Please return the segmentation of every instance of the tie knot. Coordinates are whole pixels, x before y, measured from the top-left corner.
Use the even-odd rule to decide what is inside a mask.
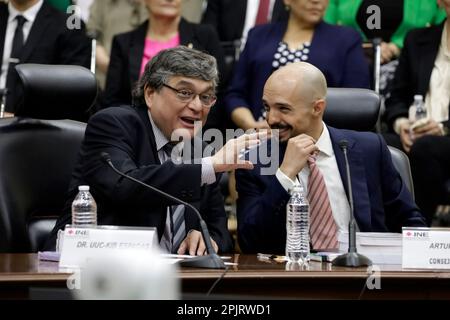
[[[313,154],[314,155],[310,155],[308,158],[308,160],[307,160],[309,165],[312,166],[310,165],[315,165],[317,158],[317,154]]]
[[[26,21],[27,23],[27,19],[23,16],[21,15],[17,15],[15,19],[17,20],[17,26],[18,28],[22,28],[25,23]]]

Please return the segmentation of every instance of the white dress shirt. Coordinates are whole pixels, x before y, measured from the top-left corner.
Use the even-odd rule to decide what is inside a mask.
[[[339,171],[336,160],[329,132],[325,124],[323,124],[323,130],[321,135],[316,144],[320,151],[317,157],[316,163],[324,178],[334,219],[337,225],[339,232],[347,232],[350,218],[350,207]],[[276,177],[285,190],[289,192],[298,181],[297,177],[294,182],[279,169],[276,171]],[[307,195],[307,191],[310,171],[308,164],[299,173],[300,180]]]
[[[10,1],[8,5],[9,14],[5,36],[5,41],[3,45],[3,54],[1,67],[0,74],[0,88],[5,88],[6,84],[9,61],[12,49],[12,43],[17,25],[16,17],[21,14],[27,20],[23,26],[24,42],[25,44],[29,34],[32,26],[40,9],[41,9],[44,0],[40,0],[34,5],[25,11],[21,12],[14,8]]]
[[[249,30],[255,26],[255,23],[259,7],[259,4],[260,0],[247,0],[247,4],[246,15],[243,31],[243,33],[241,39],[241,50],[244,48],[247,37]],[[269,10],[268,15],[268,20],[270,23],[274,5],[276,0],[270,0]]]

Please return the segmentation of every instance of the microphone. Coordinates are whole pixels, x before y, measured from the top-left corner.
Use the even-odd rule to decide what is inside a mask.
[[[372,265],[372,261],[365,256],[357,253],[356,242],[356,222],[354,216],[354,206],[351,180],[350,171],[347,152],[348,144],[348,140],[342,140],[338,142],[340,148],[344,154],[347,183],[348,194],[350,207],[350,217],[348,235],[349,233],[349,243],[348,252],[337,257],[332,261],[332,266],[342,266],[351,267],[368,266]]]
[[[103,161],[115,172],[119,175],[132,181],[148,188],[156,193],[161,195],[165,198],[189,208],[196,214],[200,222],[201,233],[206,246],[207,256],[200,256],[183,260],[177,263],[182,267],[206,268],[215,269],[225,269],[226,267],[222,259],[218,256],[213,247],[208,229],[206,224],[199,212],[194,206],[163,191],[134,178],[120,171],[113,165],[109,154],[105,152],[101,152],[100,155]]]

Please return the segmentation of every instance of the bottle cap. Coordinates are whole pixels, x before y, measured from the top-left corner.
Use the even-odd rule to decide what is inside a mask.
[[[82,185],[78,187],[78,190],[81,191],[89,191],[90,187],[87,185]]]

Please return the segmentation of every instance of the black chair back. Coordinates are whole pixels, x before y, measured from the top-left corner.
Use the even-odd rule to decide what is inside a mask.
[[[398,149],[392,146],[388,146],[392,159],[393,164],[399,173],[405,183],[414,200],[414,188],[412,176],[410,166],[409,158],[405,153]]]
[[[17,106],[15,115],[19,117],[26,117],[38,119],[70,119],[80,121],[87,121],[89,114],[89,110],[93,105],[97,96],[97,82],[94,74],[89,70],[81,66],[69,65],[18,64],[16,68],[22,83],[23,101]]]
[[[3,126],[0,120],[0,252],[34,252],[42,248],[47,237],[62,211],[72,172],[81,143],[84,136],[85,124],[69,120],[55,120],[49,121],[30,119],[16,120]]]
[[[348,129],[360,131],[369,131],[374,129],[377,122],[380,108],[380,96],[373,91],[367,89],[347,88],[329,88],[327,95],[327,105],[324,116],[324,122],[333,127],[344,129]]]

